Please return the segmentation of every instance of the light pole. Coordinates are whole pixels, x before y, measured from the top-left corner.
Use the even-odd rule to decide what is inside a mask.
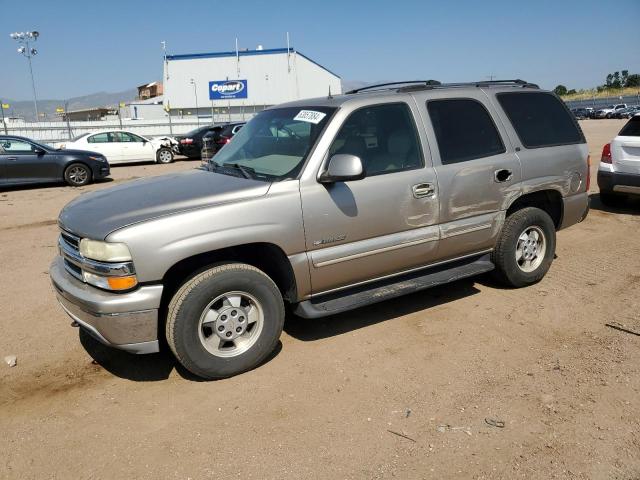
[[[198,105],[197,92],[196,83],[192,77],[190,80],[190,84],[192,84],[194,89],[195,102],[196,106],[196,110],[197,124],[199,128],[200,124],[198,112]]]
[[[36,114],[36,122],[38,122],[39,118],[37,103],[37,98],[34,78],[32,66],[32,57],[38,54],[36,48],[31,48],[30,43],[32,41],[36,42],[39,36],[39,31],[32,31],[30,32],[15,32],[10,34],[10,37],[18,42],[20,46],[17,51],[25,57],[27,58],[30,72],[33,93],[35,116]]]

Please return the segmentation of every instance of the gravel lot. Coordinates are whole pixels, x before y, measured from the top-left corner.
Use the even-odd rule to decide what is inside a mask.
[[[558,234],[557,258],[547,276],[540,284],[521,290],[504,290],[484,278],[468,280],[322,320],[287,319],[280,350],[262,367],[232,379],[202,383],[177,366],[169,355],[133,356],[103,347],[69,326],[70,320],[57,305],[46,273],[57,242],[56,217],[63,205],[78,195],[135,178],[194,168],[198,162],[180,161],[170,165],[139,165],[113,168],[113,180],[79,189],[55,186],[0,191],[0,357],[17,354],[17,367],[0,363],[0,478],[212,478],[299,479],[444,478],[640,479],[640,337],[605,327],[606,322],[617,321],[640,329],[640,201],[621,211],[606,210],[599,202],[594,177],[591,214],[583,223]],[[623,120],[582,121],[596,172],[602,146],[620,130]],[[486,424],[486,418],[504,421],[504,429]]]

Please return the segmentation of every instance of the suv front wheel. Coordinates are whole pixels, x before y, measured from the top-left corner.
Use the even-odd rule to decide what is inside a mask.
[[[173,297],[168,308],[166,327],[166,336],[169,346],[180,363],[193,374],[209,379],[226,378],[257,367],[275,349],[283,328],[285,313],[283,299],[277,286],[264,272],[250,265],[239,263],[214,266],[186,281]]]
[[[496,267],[494,275],[504,284],[511,287],[523,287],[540,281],[548,271],[555,255],[556,233],[554,224],[550,216],[543,210],[533,207],[527,207],[513,213],[506,218],[503,228],[492,255],[492,260]]]

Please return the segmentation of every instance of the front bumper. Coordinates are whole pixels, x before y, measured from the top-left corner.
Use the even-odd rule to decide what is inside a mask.
[[[163,289],[162,285],[154,285],[142,286],[131,292],[125,293],[112,293],[100,290],[84,283],[70,275],[65,269],[62,258],[58,255],[50,266],[49,274],[58,300],[65,312],[93,337],[106,345],[138,354],[159,352],[158,331],[158,313]]]
[[[597,181],[600,191],[607,192],[613,192],[640,195],[640,175],[617,172],[612,172],[599,169],[597,176]]]
[[[110,174],[110,168],[109,164],[105,162],[98,165],[94,165],[92,169],[93,177],[95,179],[102,179],[109,176]]]

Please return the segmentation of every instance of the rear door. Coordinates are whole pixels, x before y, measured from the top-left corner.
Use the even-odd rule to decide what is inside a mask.
[[[434,155],[434,166],[438,182],[440,217],[440,240],[438,258],[444,260],[485,251],[493,247],[504,217],[503,211],[506,203],[520,193],[522,173],[520,162],[509,142],[501,123],[494,121],[496,112],[481,89],[465,90],[452,98],[451,91],[433,91],[420,104],[424,108],[430,144]]]
[[[629,121],[622,129],[617,137],[613,140],[611,145],[612,163],[615,171],[617,172],[640,175],[640,116],[634,116]]]

